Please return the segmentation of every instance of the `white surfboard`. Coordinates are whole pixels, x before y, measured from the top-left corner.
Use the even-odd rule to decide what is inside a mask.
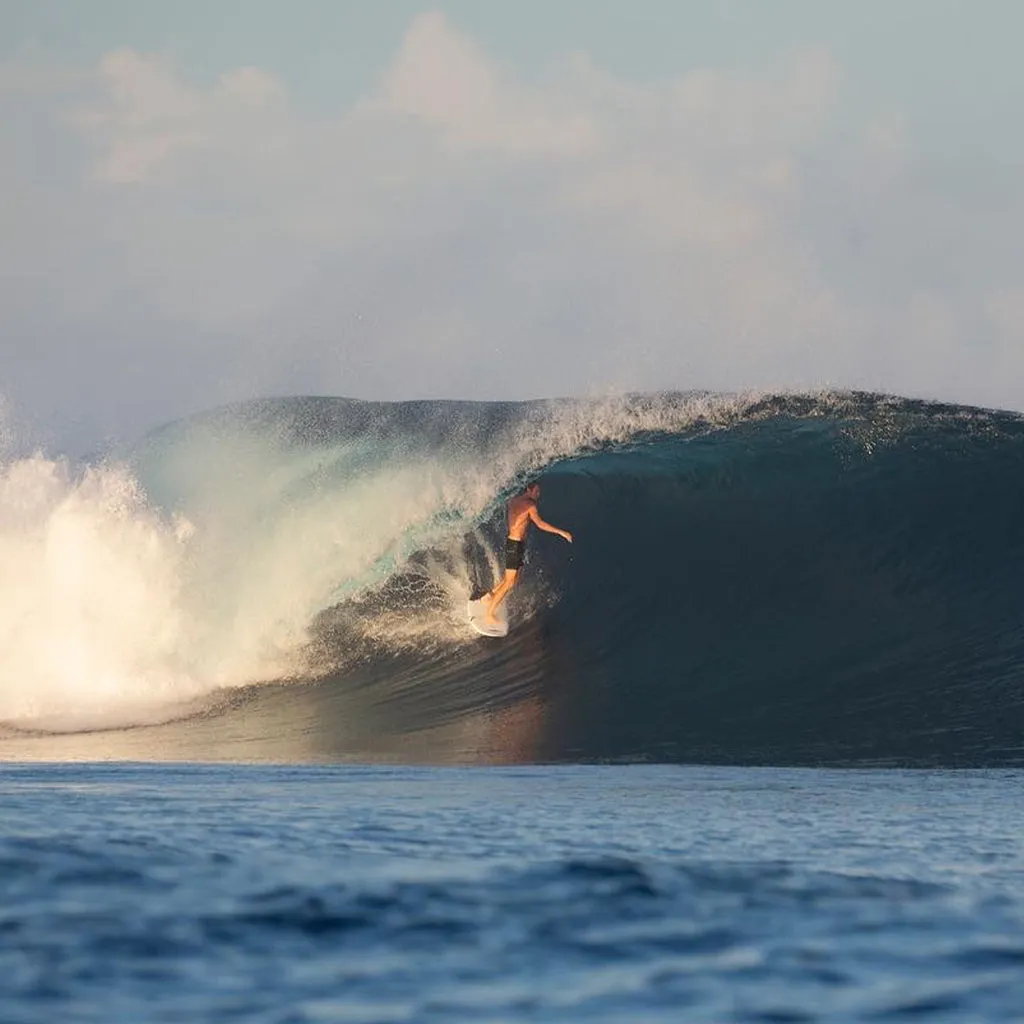
[[[467,601],[467,613],[471,627],[481,635],[491,637],[506,637],[509,627],[507,615],[507,606],[503,603],[498,609],[496,615],[498,620],[497,624],[486,622],[486,611],[483,600]]]

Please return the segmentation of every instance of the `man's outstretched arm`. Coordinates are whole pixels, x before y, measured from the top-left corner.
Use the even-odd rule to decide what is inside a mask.
[[[542,531],[552,533],[560,536],[571,544],[573,540],[572,534],[568,531],[563,530],[547,522],[542,518],[537,510],[536,506],[530,507],[529,516],[533,523]]]

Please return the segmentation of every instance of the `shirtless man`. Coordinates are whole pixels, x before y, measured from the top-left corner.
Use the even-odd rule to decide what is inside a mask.
[[[506,568],[503,580],[482,599],[485,604],[487,622],[492,625],[498,622],[496,612],[516,583],[518,573],[524,562],[526,536],[531,522],[543,531],[556,534],[572,544],[572,533],[556,527],[542,519],[537,508],[540,495],[540,485],[536,482],[530,482],[521,493],[507,502],[508,533],[505,551]]]

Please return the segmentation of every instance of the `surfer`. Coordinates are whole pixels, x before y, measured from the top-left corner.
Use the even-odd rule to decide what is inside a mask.
[[[486,610],[486,620],[491,626],[498,623],[496,612],[516,583],[518,573],[524,562],[526,537],[531,522],[543,531],[559,535],[569,543],[573,541],[572,534],[545,521],[540,515],[537,508],[541,490],[538,482],[534,481],[527,484],[523,491],[507,501],[507,537],[505,551],[505,573],[500,583],[482,599]]]

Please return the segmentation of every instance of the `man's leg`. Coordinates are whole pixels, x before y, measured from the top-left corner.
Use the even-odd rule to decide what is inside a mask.
[[[487,612],[486,621],[493,624],[497,622],[496,612],[515,584],[518,570],[506,569],[504,577],[500,584],[488,595],[484,599]]]

